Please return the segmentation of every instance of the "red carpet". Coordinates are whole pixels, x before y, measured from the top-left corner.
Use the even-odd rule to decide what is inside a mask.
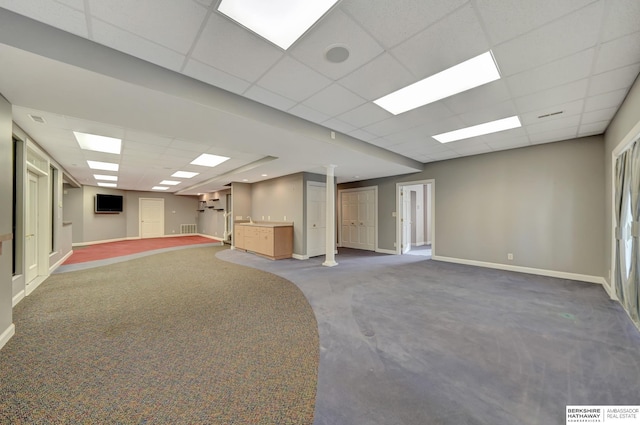
[[[76,248],[71,256],[62,264],[64,265],[81,263],[129,255],[151,250],[199,244],[211,243],[215,243],[215,240],[199,236],[186,236],[182,237],[153,238],[122,241],[105,243]]]

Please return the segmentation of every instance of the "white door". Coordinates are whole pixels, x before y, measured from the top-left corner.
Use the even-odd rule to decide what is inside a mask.
[[[160,198],[140,198],[139,210],[140,224],[140,238],[146,238],[160,237],[164,236],[164,199]]]
[[[27,194],[25,205],[26,211],[25,234],[25,269],[25,281],[27,285],[38,276],[38,176],[28,171]]]
[[[402,218],[401,216],[402,224],[402,253],[406,253],[410,250],[412,241],[411,240],[411,201],[410,192],[406,189],[401,189],[402,203]]]
[[[310,257],[325,255],[326,245],[326,185],[321,183],[317,183],[307,182],[307,256]]]
[[[363,189],[359,190],[346,192],[341,192],[341,245],[345,247],[367,250],[375,250],[375,228],[376,224],[375,215],[376,208],[375,195],[375,189]]]

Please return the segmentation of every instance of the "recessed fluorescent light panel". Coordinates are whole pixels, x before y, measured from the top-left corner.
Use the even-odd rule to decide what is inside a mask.
[[[89,167],[92,169],[108,171],[115,171],[117,172],[119,168],[119,165],[114,163],[101,162],[97,161],[87,161]]]
[[[518,116],[513,116],[502,119],[477,125],[433,136],[433,138],[442,143],[446,143],[469,138],[489,134],[515,128],[522,127]]]
[[[116,183],[98,182],[98,186],[103,187],[109,187],[113,188],[117,187],[117,185]]]
[[[121,139],[114,138],[90,134],[73,131],[74,134],[79,144],[82,149],[95,151],[116,154],[121,154]]]
[[[180,181],[164,180],[159,183],[162,185],[166,185],[170,186],[177,185],[181,183]]]
[[[152,191],[153,190],[163,191],[169,189],[169,187],[159,186],[156,186],[152,187]]]
[[[171,175],[172,177],[181,178],[191,178],[199,174],[200,173],[193,172],[181,171],[177,171]]]
[[[231,158],[222,156],[207,154],[203,154],[190,163],[193,165],[198,165],[210,167],[214,167],[226,161]]]
[[[402,113],[474,88],[499,79],[500,75],[491,51],[489,51],[424,79],[374,101],[378,105],[395,115]]]
[[[269,41],[286,50],[312,26],[335,4],[338,0],[272,0],[268,1],[260,0],[222,0],[218,7],[218,11]]]
[[[119,177],[115,176],[107,175],[102,175],[94,174],[94,178],[97,180],[112,181],[117,181]]]

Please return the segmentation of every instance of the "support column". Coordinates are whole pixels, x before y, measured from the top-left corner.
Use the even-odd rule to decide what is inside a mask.
[[[339,265],[335,260],[336,236],[336,231],[335,218],[336,214],[335,207],[335,191],[334,170],[337,165],[327,165],[326,169],[326,242],[325,252],[326,252],[325,262],[323,262],[322,266],[333,267]]]

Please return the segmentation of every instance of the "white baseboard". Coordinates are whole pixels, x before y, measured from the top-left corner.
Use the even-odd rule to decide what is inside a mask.
[[[12,338],[15,333],[15,325],[12,323],[0,336],[0,349]]]
[[[78,247],[87,246],[106,243],[112,242],[116,242],[121,241],[133,239],[140,239],[137,237],[135,238],[120,238],[105,240],[93,241],[76,243],[72,243],[72,247]]]
[[[40,286],[49,276],[47,275],[48,276],[39,275],[31,282],[27,284],[26,289],[25,295],[28,296]]]
[[[53,271],[54,271],[61,265],[73,254],[73,249],[62,258],[49,268],[49,274],[53,273]]]
[[[604,279],[604,281],[602,285],[605,290],[609,296],[611,300],[619,301],[612,286]]]
[[[292,258],[299,260],[308,260],[310,256],[304,255],[293,253],[292,256]]]
[[[398,253],[394,250],[391,250],[378,248],[374,250],[376,251],[374,252],[388,254],[392,255],[396,255]]]
[[[566,279],[581,281],[599,284],[605,286],[605,281],[604,277],[598,276],[587,275],[565,272],[519,266],[517,266],[472,260],[461,259],[457,258],[438,256],[432,256],[433,260],[453,263],[469,265],[482,267],[538,275]]]
[[[25,290],[20,290],[12,299],[12,307],[15,307],[25,296]]]
[[[224,244],[224,239],[223,239],[219,237],[209,235],[205,234],[193,234],[195,235],[214,240],[221,243],[221,245]],[[182,235],[180,236],[185,236],[183,235]]]

